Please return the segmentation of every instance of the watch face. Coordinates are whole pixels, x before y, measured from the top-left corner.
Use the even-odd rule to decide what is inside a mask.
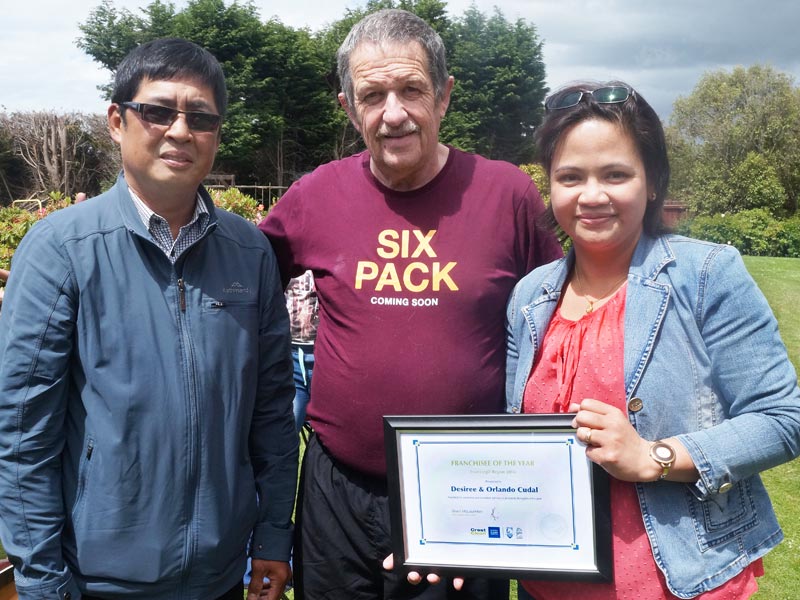
[[[662,442],[658,442],[652,445],[651,451],[655,459],[661,462],[670,463],[675,460],[675,453],[672,447]]]
[[[667,447],[663,446],[656,446],[653,450],[658,458],[665,461],[669,461],[671,457],[672,453]]]

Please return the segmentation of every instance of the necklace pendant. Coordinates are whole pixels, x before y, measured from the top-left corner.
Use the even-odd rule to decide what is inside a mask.
[[[588,301],[588,305],[585,310],[585,314],[591,314],[593,311],[593,305],[594,303],[590,301]]]

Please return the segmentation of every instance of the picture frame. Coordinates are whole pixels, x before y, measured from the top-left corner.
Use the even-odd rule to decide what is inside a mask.
[[[609,475],[585,456],[585,445],[577,438],[570,414],[525,414],[521,415],[384,416],[384,428],[393,552],[396,569],[448,575],[594,582],[611,581],[612,574]]]

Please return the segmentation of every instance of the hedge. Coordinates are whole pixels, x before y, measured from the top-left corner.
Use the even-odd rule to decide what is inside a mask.
[[[724,214],[713,216],[699,216],[682,221],[676,228],[677,232],[691,237],[734,246],[744,255],[757,256],[789,257],[794,258],[800,257],[800,217],[796,216],[781,220],[777,219],[764,209],[753,209],[732,214]]]

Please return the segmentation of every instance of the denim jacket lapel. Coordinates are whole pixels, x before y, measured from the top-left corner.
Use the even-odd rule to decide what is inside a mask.
[[[637,386],[649,359],[669,303],[671,289],[669,285],[657,281],[657,277],[666,265],[675,260],[672,252],[665,238],[654,239],[642,234],[634,254],[629,271],[629,279],[626,298],[624,346],[624,374],[626,389],[626,396],[630,398]]]

